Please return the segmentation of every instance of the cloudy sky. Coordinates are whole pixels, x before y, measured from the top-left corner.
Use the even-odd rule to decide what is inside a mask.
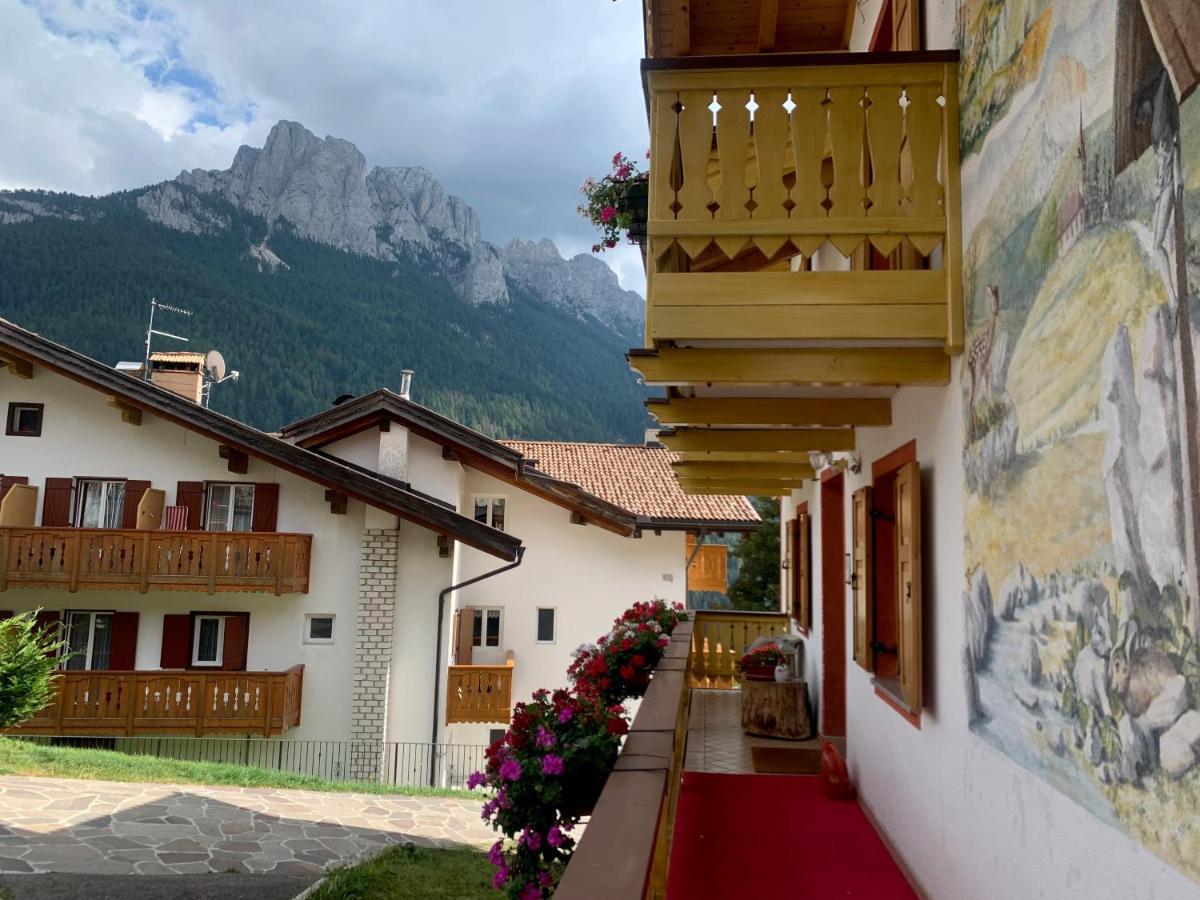
[[[227,168],[239,144],[261,145],[272,124],[283,118],[299,121],[317,134],[341,136],[357,144],[372,165],[424,165],[479,211],[485,238],[501,244],[515,236],[553,239],[564,253],[585,252],[595,240],[593,230],[577,215],[578,185],[587,175],[603,175],[617,149],[641,159],[649,142],[637,66],[642,50],[638,0],[49,0],[0,0],[0,188],[31,187],[95,194],[163,181],[185,168]],[[644,290],[640,258],[632,247],[603,254],[629,289]]]

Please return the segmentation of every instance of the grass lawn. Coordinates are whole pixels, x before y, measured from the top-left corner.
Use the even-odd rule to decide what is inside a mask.
[[[42,745],[26,741],[0,737],[0,775],[18,775],[92,779],[125,782],[149,782],[301,789],[305,790],[425,796],[444,796],[477,799],[477,794],[459,790],[383,785],[365,782],[337,782],[309,776],[258,768],[210,762],[194,762],[143,755],[126,754],[104,750]]]
[[[394,846],[360,865],[334,871],[311,896],[309,900],[415,900],[420,897],[435,900],[474,900],[479,897],[493,900],[500,895],[491,888],[492,868],[483,852],[472,850],[435,850]]]

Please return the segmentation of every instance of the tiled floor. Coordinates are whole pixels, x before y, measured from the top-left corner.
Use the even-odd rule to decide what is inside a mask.
[[[692,692],[687,751],[685,761],[685,771],[732,774],[748,774],[754,772],[752,750],[756,746],[783,747],[817,747],[816,741],[799,742],[750,737],[742,731],[741,720],[740,691],[697,689]]]

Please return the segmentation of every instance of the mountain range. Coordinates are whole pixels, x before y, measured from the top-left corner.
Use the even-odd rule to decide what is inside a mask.
[[[191,349],[219,348],[243,378],[213,391],[213,407],[269,430],[321,408],[338,395],[397,385],[401,368],[415,369],[414,399],[488,433],[511,437],[592,440],[637,439],[648,421],[641,403],[645,393],[622,359],[625,349],[639,343],[645,303],[639,294],[621,289],[613,270],[591,255],[563,258],[552,241],[514,239],[502,248],[483,239],[477,213],[422,167],[369,167],[353,143],[334,137],[320,138],[296,122],[274,125],[262,148],[240,147],[229,170],[192,169],[166,182],[98,197],[36,191],[0,191],[0,315],[103,360],[140,358],[150,297],[192,311],[190,318],[164,313],[157,327],[189,337]],[[160,349],[180,349],[182,345],[163,339]]]

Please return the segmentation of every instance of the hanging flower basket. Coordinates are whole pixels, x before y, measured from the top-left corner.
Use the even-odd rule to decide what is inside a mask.
[[[648,213],[648,173],[639,171],[637,164],[618,152],[612,159],[612,172],[599,180],[588,178],[580,189],[586,199],[578,208],[579,213],[600,229],[602,237],[600,242],[592,246],[592,251],[598,253],[616,246],[624,233],[632,243],[645,244]]]
[[[629,213],[630,221],[627,233],[630,241],[641,246],[645,245],[647,237],[648,205],[649,191],[648,174],[630,183],[626,191],[622,207]]]

